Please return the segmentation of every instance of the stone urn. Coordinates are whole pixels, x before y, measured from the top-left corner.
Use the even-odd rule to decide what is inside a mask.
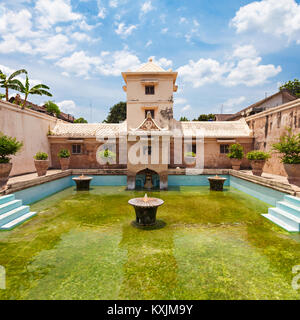
[[[10,173],[12,168],[12,163],[0,163],[0,190],[6,186],[9,176]]]
[[[60,158],[59,161],[60,159],[61,170],[68,170],[69,168],[70,161],[70,157],[66,158]]]
[[[215,191],[223,191],[223,187],[225,182],[227,179],[222,177],[219,177],[217,174],[216,176],[208,178],[210,185],[210,190]]]
[[[261,176],[263,172],[263,168],[266,162],[266,160],[250,160],[250,164],[252,168],[252,171],[253,175],[260,176]]]
[[[242,159],[232,158],[230,158],[231,163],[233,171],[234,170],[240,170],[240,166],[242,162]]]
[[[49,167],[49,162],[50,164],[49,160],[34,160],[34,162],[38,176],[42,176],[46,175],[48,167]]]
[[[288,180],[290,184],[294,184],[295,185],[300,186],[300,164],[288,164],[284,163],[284,167],[286,172],[288,176]]]

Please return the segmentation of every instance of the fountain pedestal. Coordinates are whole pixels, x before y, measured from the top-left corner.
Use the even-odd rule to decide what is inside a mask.
[[[76,183],[76,187],[77,191],[85,191],[90,189],[90,183],[93,178],[91,177],[82,175],[82,176],[72,178],[75,182]]]
[[[134,207],[136,215],[136,219],[134,223],[137,226],[152,226],[156,224],[156,218],[157,208],[163,204],[164,202],[163,200],[156,198],[148,198],[146,194],[144,198],[134,198],[129,200],[128,203]]]
[[[216,176],[212,177],[210,177],[208,178],[210,185],[210,190],[217,191],[223,191],[224,182],[228,179],[222,177]]]

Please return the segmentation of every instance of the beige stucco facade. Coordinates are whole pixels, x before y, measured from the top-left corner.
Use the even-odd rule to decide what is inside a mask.
[[[22,141],[24,145],[21,151],[16,156],[12,156],[12,161],[13,165],[11,175],[18,175],[33,172],[35,172],[34,160],[33,157],[39,151],[45,152],[50,154],[50,148],[47,133],[55,127],[57,120],[56,118],[28,109],[23,110],[18,106],[4,101],[0,101],[0,131],[6,135],[14,137],[19,141]]]

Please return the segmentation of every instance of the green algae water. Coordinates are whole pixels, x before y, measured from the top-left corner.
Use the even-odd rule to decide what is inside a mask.
[[[6,269],[6,290],[0,290],[0,299],[300,299],[300,292],[293,289],[291,283],[294,276],[291,269],[296,265],[300,265],[300,242],[299,237],[284,231],[261,216],[268,209],[268,205],[233,188],[227,187],[224,192],[210,192],[207,187],[179,187],[167,191],[148,192],[148,196],[159,197],[166,203],[158,209],[157,218],[166,224],[163,228],[151,230],[138,229],[131,226],[131,221],[135,219],[134,209],[126,202],[131,198],[144,195],[143,191],[126,191],[124,187],[94,187],[88,192],[76,192],[72,187],[31,205],[31,211],[37,211],[39,215],[11,231],[0,232],[0,264]]]

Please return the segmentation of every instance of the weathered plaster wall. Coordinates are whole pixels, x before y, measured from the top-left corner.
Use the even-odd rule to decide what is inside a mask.
[[[50,153],[50,149],[47,135],[49,128],[51,129],[55,126],[57,119],[53,117],[28,109],[21,110],[21,107],[6,102],[0,101],[0,131],[9,136],[16,137],[18,141],[23,141],[24,145],[21,151],[16,156],[12,156],[13,167],[10,175],[17,175],[36,171],[35,170],[33,156],[39,151]]]
[[[150,108],[155,109],[155,116],[154,118],[158,125],[163,128],[168,126],[171,118],[173,118],[173,77],[169,75],[159,75],[155,75],[127,76],[127,122],[128,128],[137,128],[145,118],[145,108]],[[153,79],[158,82],[155,86],[155,95],[145,95],[145,87],[141,82],[146,79]]]
[[[272,144],[278,142],[281,136],[286,133],[286,128],[288,127],[292,128],[292,133],[300,133],[300,99],[290,102],[272,109],[246,118],[246,120],[249,126],[253,131],[255,140],[254,143],[254,149],[268,151],[272,150]],[[286,176],[286,173],[282,164],[280,161],[278,154],[272,153],[272,158],[265,164],[264,169],[265,172]]]

